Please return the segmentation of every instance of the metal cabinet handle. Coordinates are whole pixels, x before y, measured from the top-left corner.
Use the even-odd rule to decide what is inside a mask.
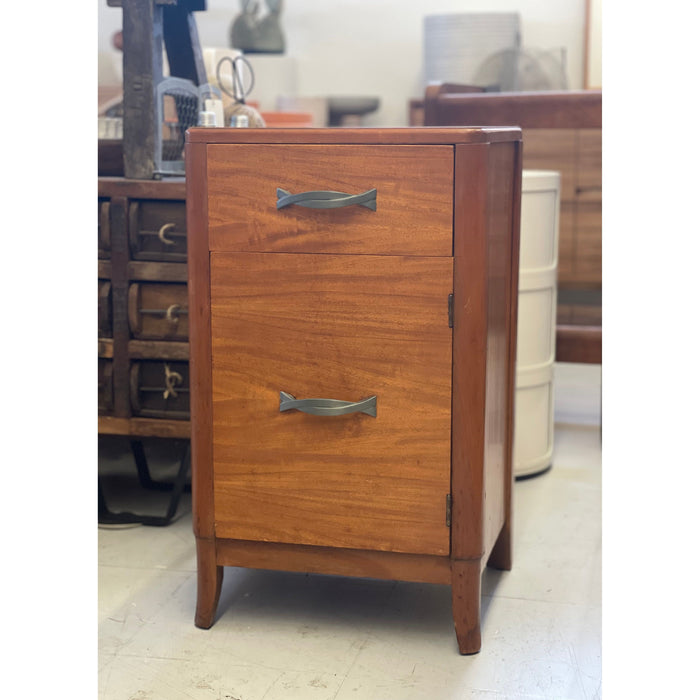
[[[358,402],[351,402],[333,399],[315,398],[298,400],[289,393],[280,391],[280,412],[295,409],[308,414],[322,416],[334,416],[355,413],[363,413],[373,417],[377,416],[376,405],[377,396],[373,396]]]
[[[339,208],[354,205],[361,205],[376,212],[377,206],[376,200],[377,192],[376,188],[359,194],[353,195],[341,192],[329,191],[312,191],[293,194],[283,189],[277,188],[277,210],[295,204],[303,207],[315,209],[328,209]]]
[[[160,227],[157,235],[160,240],[166,245],[175,245],[175,241],[174,241],[167,237],[167,233],[175,228],[175,223],[167,223]]]

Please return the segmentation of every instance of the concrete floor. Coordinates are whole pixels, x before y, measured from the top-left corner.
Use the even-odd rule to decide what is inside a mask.
[[[547,698],[572,700],[601,698],[601,484],[600,367],[557,365],[555,371],[555,449],[552,469],[543,475],[516,482],[514,489],[514,566],[512,572],[485,571],[483,580],[481,653],[467,657],[458,655],[452,620],[450,588],[446,586],[226,568],[217,621],[209,631],[197,629],[193,623],[196,586],[196,569],[189,494],[183,497],[176,522],[164,528],[133,526],[99,527],[98,687],[100,700],[177,700],[205,698],[215,700],[427,700]],[[123,445],[113,444],[104,449],[100,467],[116,510],[137,496],[129,488],[129,474],[118,472],[125,464],[133,471]],[[176,468],[177,454],[155,447],[152,461],[170,474]],[[161,512],[168,494],[149,494],[147,506]]]

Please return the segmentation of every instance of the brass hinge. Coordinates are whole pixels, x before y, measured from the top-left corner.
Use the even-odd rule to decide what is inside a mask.
[[[448,296],[448,326],[453,329],[454,317],[454,294],[450,293]]]
[[[446,494],[446,526],[451,528],[452,505],[452,498],[451,494]]]

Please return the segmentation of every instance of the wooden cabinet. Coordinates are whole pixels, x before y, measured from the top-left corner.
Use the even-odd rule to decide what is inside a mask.
[[[485,564],[510,569],[513,413],[521,155],[519,129],[191,129],[188,135],[187,170],[189,297],[191,365],[194,524],[198,563],[197,626],[213,625],[224,566],[241,566],[451,584],[458,645],[463,654],[480,650],[480,580]]]
[[[98,429],[100,433],[145,437],[190,438],[189,412],[187,252],[186,193],[184,178],[162,181],[129,180],[118,177],[98,178]]]
[[[561,173],[560,214],[559,222],[556,361],[600,363],[602,356],[602,92],[593,90],[556,92],[488,93],[473,92],[470,87],[450,84],[434,84],[426,88],[424,103],[424,124],[429,126],[472,125],[515,125],[522,128],[523,152],[523,168],[535,170],[554,170]]]

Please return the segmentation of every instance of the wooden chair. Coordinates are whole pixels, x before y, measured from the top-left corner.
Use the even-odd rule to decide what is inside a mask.
[[[602,360],[602,152],[602,91],[584,91],[513,93],[474,92],[472,87],[452,84],[433,84],[426,89],[423,107],[425,126],[520,126],[523,131],[523,168],[554,170],[561,172],[561,199],[559,244],[556,361],[600,364]]]

